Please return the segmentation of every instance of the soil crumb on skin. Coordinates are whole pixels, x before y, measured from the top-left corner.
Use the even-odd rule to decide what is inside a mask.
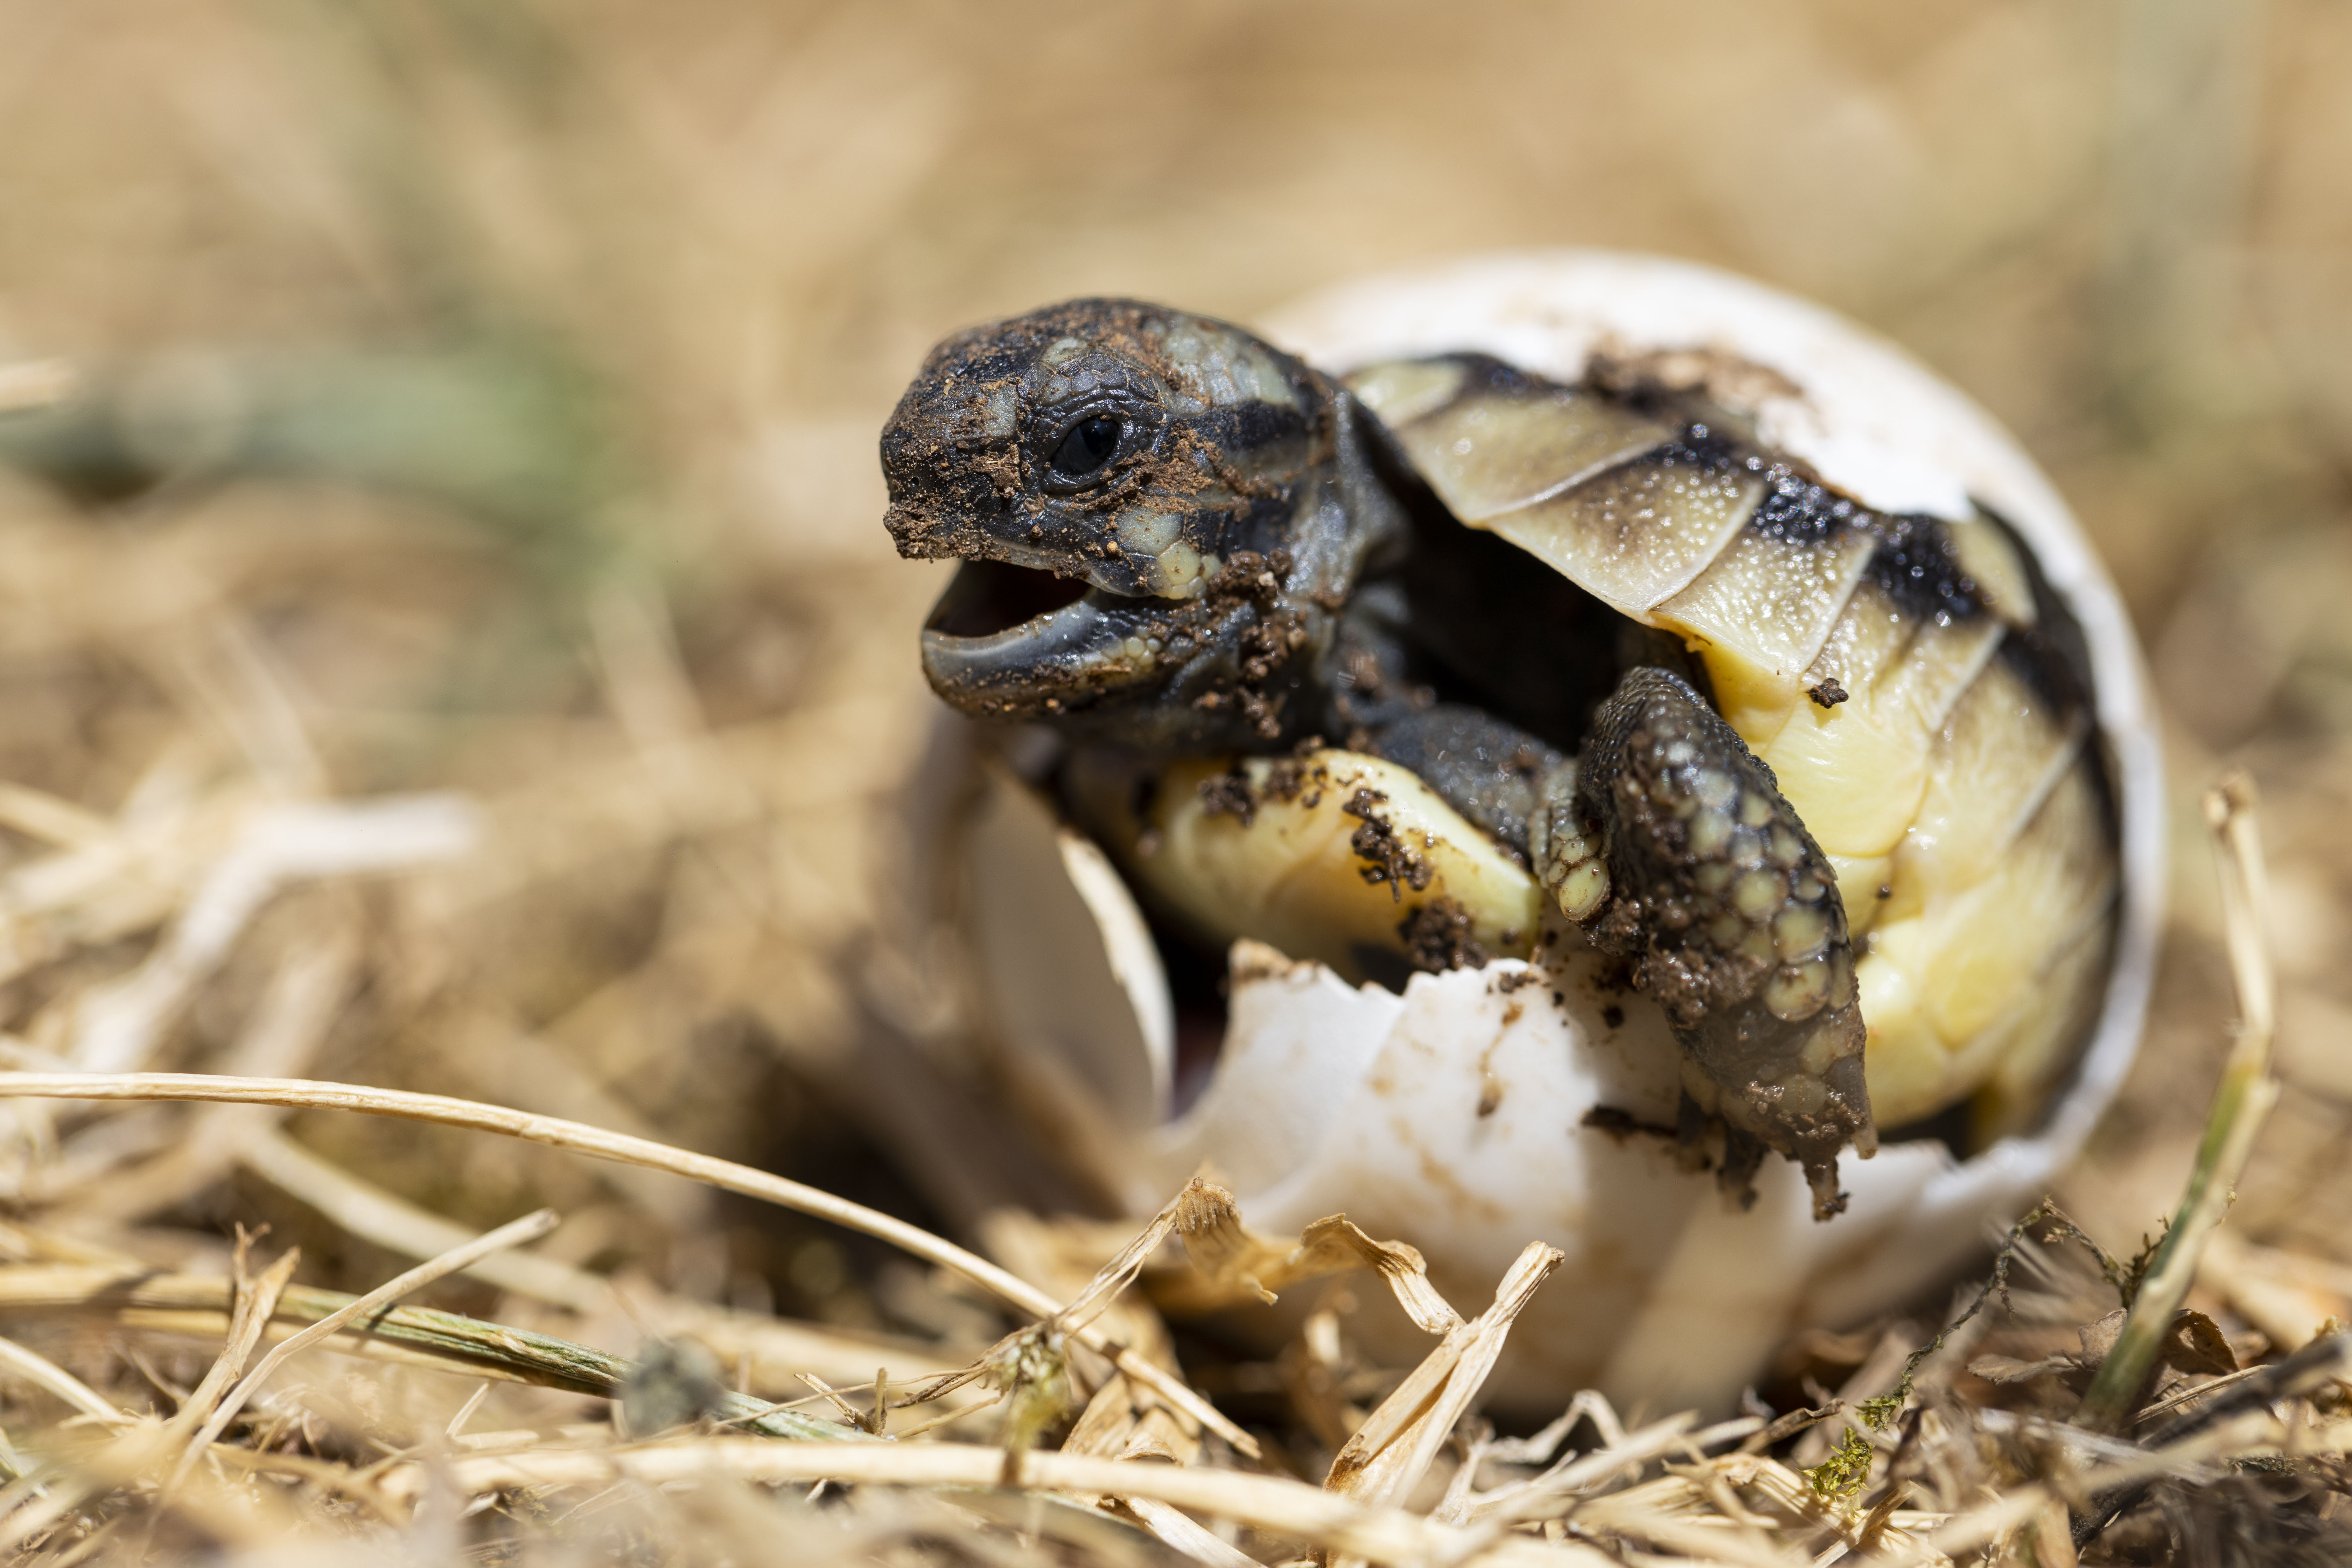
[[[1622,1145],[1637,1136],[1655,1138],[1678,1146],[1682,1141],[1679,1128],[1643,1121],[1624,1110],[1608,1106],[1594,1106],[1581,1118],[1580,1125],[1599,1131]]]
[[[1253,825],[1258,806],[1258,797],[1242,766],[1238,763],[1226,772],[1212,775],[1200,783],[1199,789],[1204,813],[1210,816],[1233,816],[1245,828]]]
[[[1269,769],[1260,789],[1260,798],[1286,804],[1299,799],[1311,778],[1319,778],[1320,771],[1297,756],[1276,761]],[[1307,803],[1310,808],[1320,801],[1319,789],[1315,798]]]
[[[1341,808],[1343,814],[1359,819],[1361,824],[1350,838],[1351,848],[1364,863],[1359,872],[1369,884],[1390,883],[1394,900],[1401,900],[1403,889],[1408,886],[1417,891],[1426,889],[1434,875],[1433,866],[1402,842],[1391,823],[1377,809],[1388,800],[1384,793],[1360,786]]]
[[[1497,977],[1494,984],[1496,991],[1507,994],[1514,993],[1528,985],[1540,984],[1543,977],[1532,969],[1521,969]]]
[[[1489,956],[1475,937],[1472,919],[1456,900],[1443,894],[1409,912],[1397,927],[1413,969],[1423,972],[1442,973],[1456,969],[1483,967]]]
[[[1833,676],[1809,689],[1807,694],[1811,700],[1823,709],[1831,709],[1849,699],[1849,694]]]
[[[1629,960],[1616,955],[1603,955],[1601,962],[1596,966],[1590,979],[1591,988],[1598,994],[1625,994],[1634,991],[1633,966]]]
[[[1280,587],[1294,567],[1290,551],[1279,547],[1263,554],[1242,550],[1211,579],[1201,596],[1184,608],[1205,626],[1247,609],[1255,616],[1238,637],[1239,680],[1202,693],[1193,700],[1196,707],[1212,711],[1237,705],[1259,736],[1270,740],[1282,734],[1281,696],[1267,694],[1266,686],[1311,638],[1303,610],[1284,601]]]
[[[1260,807],[1267,802],[1290,804],[1306,795],[1305,804],[1309,810],[1321,803],[1325,770],[1300,755],[1279,759],[1269,767],[1263,781],[1254,784],[1244,763],[1238,759],[1228,770],[1202,780],[1198,788],[1207,816],[1234,816],[1244,828],[1251,826]]]

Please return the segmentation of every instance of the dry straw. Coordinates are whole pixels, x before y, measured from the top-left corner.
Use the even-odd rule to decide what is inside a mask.
[[[870,1235],[969,1279],[1024,1310],[1057,1320],[1066,1310],[1033,1286],[963,1248],[889,1215],[768,1173],[578,1123],[443,1097],[340,1084],[167,1074],[79,1075],[0,1074],[0,1097],[215,1102],[356,1111],[499,1133],[574,1152],[667,1172],[793,1208]],[[1082,1342],[1109,1356],[1121,1373],[1145,1384],[1250,1453],[1256,1442],[1162,1369],[1144,1363],[1082,1321],[1066,1326]]]
[[[706,1428],[646,1445],[525,1436],[499,1451],[347,1470],[321,1459],[224,1447],[223,1440],[288,1361],[312,1345],[617,1396],[635,1376],[626,1363],[562,1341],[394,1305],[402,1297],[555,1228],[548,1210],[457,1245],[371,1292],[345,1299],[289,1285],[297,1252],[231,1284],[88,1263],[0,1266],[0,1305],[104,1311],[123,1327],[191,1329],[207,1312],[224,1348],[168,1423],[141,1422],[34,1352],[0,1341],[4,1366],[121,1434],[0,1502],[0,1535],[36,1542],[113,1493],[215,1530],[236,1474],[289,1476],[394,1521],[443,1488],[475,1500],[810,1482],[970,1498],[978,1489],[1060,1497],[1110,1510],[1190,1560],[1227,1568],[1259,1560],[1200,1521],[1324,1553],[1334,1563],[1604,1563],[1635,1549],[1655,1560],[1789,1564],[1862,1553],[1888,1562],[1938,1563],[2016,1547],[2061,1556],[2161,1479],[2211,1485],[2223,1460],[2326,1451],[2336,1434],[2282,1405],[2326,1390],[2346,1369],[2342,1335],[2277,1364],[2158,1391],[2145,1387],[2167,1331],[2265,1100],[2270,1007],[2257,926],[2262,870],[2248,786],[2235,779],[2215,792],[2210,815],[2224,860],[2224,895],[2245,1020],[2179,1216],[2141,1274],[2130,1310],[2073,1421],[1954,1405],[1934,1358],[1944,1334],[1910,1357],[1885,1418],[1862,1427],[1837,1491],[1756,1450],[1801,1429],[1754,1416],[1699,1430],[1686,1413],[1629,1432],[1596,1394],[1532,1439],[1492,1441],[1465,1425],[1517,1315],[1562,1261],[1556,1249],[1532,1245],[1498,1284],[1492,1306],[1466,1320],[1431,1287],[1417,1253],[1332,1218],[1289,1245],[1250,1231],[1223,1189],[1196,1179],[1108,1257],[1066,1302],[927,1231],[799,1184],[634,1136],[462,1100],[337,1083],[174,1074],[0,1074],[0,1097],[109,1102],[178,1100],[361,1112],[492,1132],[691,1178],[848,1226],[960,1275],[1038,1320],[966,1368],[899,1390],[877,1379],[865,1412],[811,1373],[846,1426],[719,1397],[705,1400]],[[1217,1464],[1196,1434],[1240,1430],[1171,1372],[1101,1332],[1174,1238],[1192,1260],[1179,1295],[1268,1298],[1337,1270],[1368,1268],[1436,1342],[1353,1426],[1321,1485]],[[1001,1443],[844,1440],[884,1428],[890,1407],[931,1401],[982,1374],[1013,1393]],[[417,1240],[452,1228],[341,1174],[274,1132],[249,1156],[260,1169],[326,1177],[323,1205],[367,1229]],[[1951,1462],[1970,1431],[2028,1461],[1990,1500],[1944,1512],[1902,1507],[1927,1468]],[[1113,1352],[1059,1453],[1028,1446],[1062,1424],[1078,1343]],[[594,1282],[546,1258],[507,1278],[542,1298],[583,1306]],[[2128,1381],[2124,1415],[2174,1418],[2143,1446],[2120,1437],[2098,1400],[2116,1377]],[[1451,1454],[1450,1479],[1433,1505],[1408,1506]],[[1591,1452],[1562,1448],[1580,1418],[1602,1436]],[[278,1319],[307,1320],[246,1370]],[[202,1459],[231,1451],[243,1457],[203,1486]],[[1188,1426],[1152,1426],[1150,1397]],[[481,1401],[480,1390],[448,1425],[453,1435]]]

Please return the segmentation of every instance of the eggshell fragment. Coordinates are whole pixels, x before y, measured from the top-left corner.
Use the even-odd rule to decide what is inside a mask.
[[[988,782],[963,834],[963,908],[965,926],[992,1029],[1034,1071],[1052,1070],[1066,1078],[1108,1125],[1125,1131],[1150,1127],[1167,1113],[1173,1054],[1173,1011],[1163,967],[1143,917],[1099,847],[1058,822],[1049,804],[1001,773]]]

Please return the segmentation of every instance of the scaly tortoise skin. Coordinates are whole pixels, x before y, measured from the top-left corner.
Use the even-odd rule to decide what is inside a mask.
[[[934,350],[882,434],[890,531],[902,555],[965,561],[923,635],[925,674],[946,700],[974,717],[1050,721],[1076,745],[1066,773],[1082,800],[1117,780],[1139,799],[1105,829],[1139,880],[1213,933],[1318,942],[1320,913],[1243,887],[1255,860],[1280,884],[1339,853],[1402,907],[1391,940],[1399,961],[1430,968],[1533,950],[1536,921],[1440,889],[1519,883],[1557,908],[1665,1008],[1683,1047],[1684,1140],[1722,1128],[1724,1184],[1743,1193],[1768,1147],[1804,1166],[1821,1218],[1840,1210],[1836,1154],[1979,1092],[2017,1115],[2079,1044],[2105,981],[2115,922],[2117,841],[2079,637],[2017,537],[1996,519],[1876,513],[1759,442],[1734,415],[1633,363],[1597,363],[1571,387],[1472,353],[1372,365],[1339,383],[1233,326],[1130,300],[1078,300],[959,335]]]

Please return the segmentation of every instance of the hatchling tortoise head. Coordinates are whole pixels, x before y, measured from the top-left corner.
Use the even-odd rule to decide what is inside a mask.
[[[953,337],[929,357],[882,436],[890,531],[902,554],[966,562],[922,635],[925,672],[944,700],[976,718],[1048,721],[1073,741],[1064,797],[1151,900],[1213,942],[1275,937],[1356,977],[1535,955],[1543,920],[1570,921],[1666,1013],[1681,1049],[1681,1142],[1742,1194],[1768,1150],[1804,1166],[1818,1217],[1839,1212],[1838,1152],[1992,1091],[2013,1118],[2066,1064],[2103,993],[2115,925],[2117,831],[2078,631],[2018,534],[1980,507],[1950,517],[1874,510],[1763,438],[1711,396],[1708,375],[1753,370],[1593,359],[1572,383],[1472,352],[1363,365],[1341,383],[1234,327],[1128,300],[1078,300]],[[1343,941],[1296,915],[1310,851],[1338,832],[1360,862],[1345,868],[1395,911]],[[1440,879],[1433,846],[1475,837],[1530,890],[1524,919]],[[1341,791],[1223,760],[1276,752],[1358,784]],[[1408,804],[1428,847],[1423,855],[1396,826]]]
[[[1378,505],[1350,512],[1330,501],[1336,386],[1293,358],[1226,324],[1129,300],[1078,300],[950,338],[933,352],[885,428],[881,452],[891,500],[887,523],[902,554],[968,562],[923,637],[924,668],[941,696],[976,716],[1056,719],[1106,737],[1187,751],[1261,746],[1288,733],[1290,673],[1323,656]],[[1328,510],[1320,554],[1302,536]]]

